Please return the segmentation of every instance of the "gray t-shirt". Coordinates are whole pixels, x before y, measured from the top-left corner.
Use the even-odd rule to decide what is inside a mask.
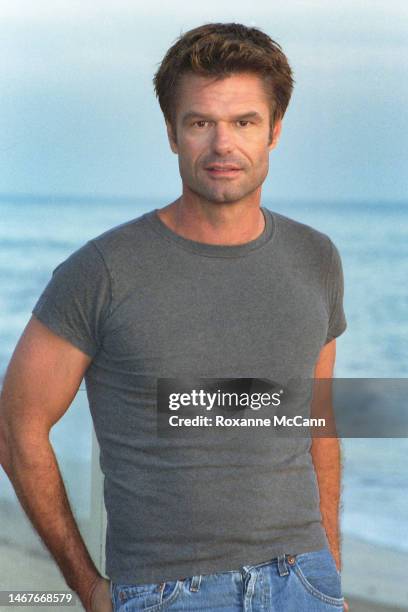
[[[328,543],[321,521],[318,488],[307,437],[279,439],[246,433],[246,444],[241,444],[236,428],[226,429],[214,437],[194,434],[178,437],[157,436],[157,380],[187,376],[222,378],[259,378],[282,382],[294,377],[313,377],[315,363],[324,344],[341,334],[346,327],[343,305],[343,278],[339,252],[324,233],[262,207],[266,227],[259,237],[242,245],[211,245],[184,238],[166,227],[154,210],[110,230],[85,244],[55,269],[52,278],[32,311],[43,324],[93,358],[85,379],[90,408],[101,451],[100,462],[105,479],[104,496],[108,520],[106,539],[106,573],[116,583],[146,583],[237,569],[243,565],[260,563],[283,553],[294,554],[320,549]]]

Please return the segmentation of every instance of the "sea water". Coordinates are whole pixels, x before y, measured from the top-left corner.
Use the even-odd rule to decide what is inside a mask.
[[[408,203],[347,203],[265,202],[264,206],[307,224],[328,234],[339,249],[342,258],[345,281],[344,305],[349,329],[337,340],[336,376],[359,378],[408,378]],[[89,239],[118,224],[135,218],[147,211],[165,206],[168,202],[148,200],[86,200],[54,198],[11,198],[0,200],[0,376],[2,376],[18,339],[42,290],[48,281],[53,269],[73,251]],[[408,439],[343,439],[342,532],[376,543],[408,551],[408,481],[406,467],[408,452]],[[90,503],[91,418],[87,409],[85,392],[82,386],[73,405],[52,432],[52,439],[64,478],[67,482],[71,501],[78,515],[89,513]],[[5,476],[0,474],[0,499],[13,498],[14,494]]]

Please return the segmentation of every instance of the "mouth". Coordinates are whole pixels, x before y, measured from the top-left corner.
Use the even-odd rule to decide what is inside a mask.
[[[208,173],[212,176],[231,177],[237,176],[242,170],[242,169],[236,166],[232,165],[225,165],[215,164],[209,166],[205,168]]]

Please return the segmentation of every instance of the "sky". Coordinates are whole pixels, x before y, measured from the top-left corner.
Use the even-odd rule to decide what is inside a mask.
[[[168,146],[164,121],[153,91],[152,77],[167,49],[181,33],[208,21],[236,21],[261,28],[283,47],[295,75],[295,89],[284,120],[280,142],[270,157],[270,172],[263,189],[264,198],[288,200],[351,201],[406,201],[408,166],[408,123],[406,111],[408,96],[408,5],[407,1],[317,0],[258,1],[253,7],[242,1],[207,0],[203,3],[114,0],[36,0],[0,0],[0,194],[70,195],[100,197],[130,197],[163,199],[163,206],[181,193],[177,159]]]

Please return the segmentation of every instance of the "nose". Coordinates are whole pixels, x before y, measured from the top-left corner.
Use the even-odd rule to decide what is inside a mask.
[[[233,135],[231,129],[231,127],[227,124],[218,123],[215,127],[213,131],[213,135],[212,144],[214,153],[221,156],[229,154],[233,150],[234,146],[233,141]]]

